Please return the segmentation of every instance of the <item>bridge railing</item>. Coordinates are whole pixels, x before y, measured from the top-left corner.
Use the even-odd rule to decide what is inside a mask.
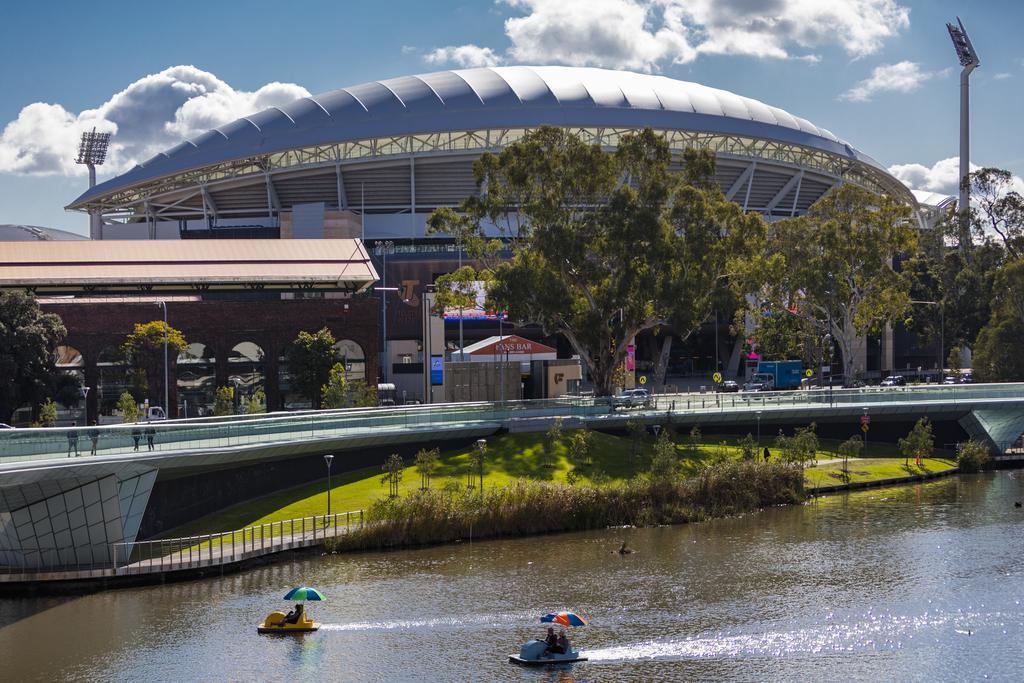
[[[294,548],[313,546],[347,533],[365,524],[364,511],[360,510],[283,520],[212,534],[111,544],[112,570],[119,575],[153,573],[222,565]]]
[[[391,408],[370,408],[238,416],[99,426],[0,430],[0,464],[17,461],[98,456],[144,454],[153,451],[187,451],[324,439],[376,437],[413,430],[438,430],[506,423],[510,420],[549,417],[597,418],[625,412],[614,410],[608,398],[566,397],[555,399],[485,403],[450,403]],[[1024,383],[939,386],[924,386],[773,392],[659,394],[653,397],[647,410],[678,413],[746,411],[753,409],[855,406],[869,408],[873,405],[911,403],[924,405],[937,402],[952,405],[975,401],[1024,398]]]
[[[24,548],[19,550],[0,550],[0,580],[41,572],[51,573],[86,572],[104,574],[138,574],[171,571],[227,564],[288,549],[313,546],[365,525],[364,510],[350,511],[271,522],[218,533],[126,543],[115,543],[108,546],[98,545]]]

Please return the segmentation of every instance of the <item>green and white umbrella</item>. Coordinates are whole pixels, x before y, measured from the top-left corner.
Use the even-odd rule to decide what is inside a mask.
[[[284,600],[301,602],[302,601],[324,601],[325,597],[317,589],[303,586],[291,589],[284,597]]]

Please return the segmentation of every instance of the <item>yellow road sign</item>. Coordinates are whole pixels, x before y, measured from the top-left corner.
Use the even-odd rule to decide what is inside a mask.
[[[804,374],[806,378],[811,378],[813,375],[813,369],[812,371],[810,368],[806,369]]]
[[[865,423],[861,425],[861,428],[862,432],[867,433],[869,430],[869,424]]]
[[[643,375],[639,377],[639,383],[644,386],[647,382],[647,376]]]
[[[713,375],[713,381],[716,383],[721,383],[722,379],[722,376],[720,372],[715,372]]]

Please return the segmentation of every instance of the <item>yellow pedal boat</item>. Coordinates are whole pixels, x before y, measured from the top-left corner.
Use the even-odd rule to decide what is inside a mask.
[[[289,634],[314,632],[320,628],[320,624],[310,620],[304,609],[294,621],[288,619],[288,615],[281,611],[271,612],[257,628],[259,634]]]

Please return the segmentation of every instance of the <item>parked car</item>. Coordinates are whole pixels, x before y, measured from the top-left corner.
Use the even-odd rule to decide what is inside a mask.
[[[966,373],[960,376],[959,381],[962,384],[968,384],[973,383],[973,377],[971,373]]]
[[[744,384],[743,389],[744,392],[764,392],[770,390],[767,384],[762,382],[756,381],[751,381]]]
[[[941,383],[944,385],[954,385],[958,383],[956,377],[950,375],[946,375],[943,379]]]
[[[621,408],[629,409],[633,408],[650,407],[651,403],[651,395],[646,389],[639,388],[635,389],[628,389],[610,398],[610,404],[612,411]]]
[[[897,387],[906,385],[906,378],[900,375],[892,375],[881,380],[880,386],[885,387]]]
[[[731,380],[726,380],[719,385],[718,391],[727,393],[738,392],[740,388],[739,384],[735,381]]]

